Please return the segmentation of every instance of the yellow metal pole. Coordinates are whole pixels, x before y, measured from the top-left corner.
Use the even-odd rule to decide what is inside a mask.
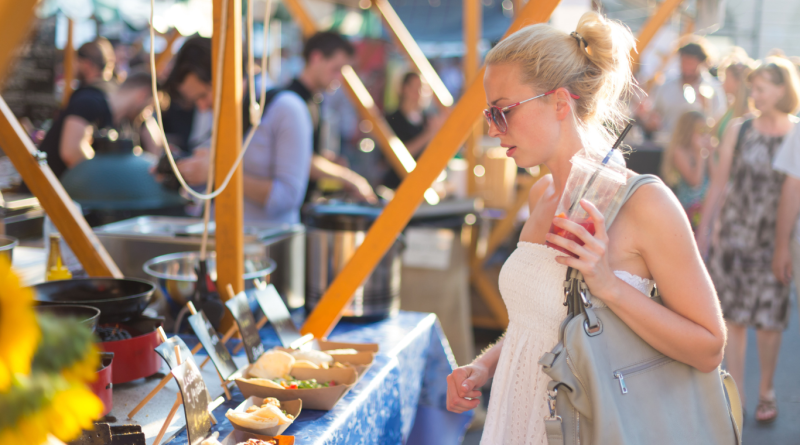
[[[72,85],[74,78],[76,55],[76,51],[74,47],[74,42],[73,38],[74,30],[74,21],[69,17],[68,22],[67,40],[63,52],[63,70],[64,90],[63,90],[61,107],[64,108],[66,107],[73,91],[73,87]]]
[[[469,85],[473,83],[480,68],[478,47],[482,31],[482,2],[473,0],[463,0],[464,43],[465,47],[463,62],[463,69],[465,84]],[[468,163],[467,180],[467,190],[469,195],[474,196],[477,192],[475,169],[477,162],[478,151],[480,140],[483,134],[482,122],[478,120],[474,125],[465,145],[465,157]]]
[[[212,78],[215,88],[217,83],[222,82],[221,102],[213,105],[220,108],[220,118],[216,136],[216,148],[215,181],[218,188],[230,170],[239,154],[242,146],[242,39],[241,0],[227,0],[227,19],[222,78]],[[224,289],[230,284],[236,293],[244,291],[243,214],[243,183],[242,168],[240,164],[225,191],[215,199],[216,241],[216,264],[218,289]],[[213,0],[214,27],[212,59],[215,74],[220,46],[222,12],[223,0]],[[223,332],[232,325],[232,319],[226,310],[221,324]],[[228,300],[228,292],[219,292],[223,301]]]
[[[0,45],[0,86],[2,86],[6,78],[11,72],[11,63],[15,59],[18,46],[24,41],[30,31],[35,9],[39,0],[0,0],[0,30],[2,30],[2,45]]]
[[[388,0],[373,0],[373,6],[379,13],[394,39],[409,59],[416,67],[420,74],[430,86],[438,102],[445,107],[450,107],[453,103],[453,98],[438,75],[401,20],[392,7]],[[477,6],[478,10],[480,7],[480,2],[473,1]],[[468,2],[471,0],[464,0]]]
[[[46,163],[40,163],[36,156],[38,151],[4,100],[0,97],[0,145],[15,167],[31,191],[36,197],[88,274],[95,277],[110,277],[122,278],[123,275],[74,204],[55,175]]]
[[[637,69],[641,53],[642,53],[658,31],[671,16],[682,2],[682,0],[664,0],[659,6],[654,15],[649,18],[640,31],[637,41],[636,49],[631,53],[634,70]]]
[[[345,267],[331,284],[316,308],[309,316],[301,331],[304,335],[312,332],[317,338],[323,338],[331,331],[341,317],[341,313],[352,297],[355,291],[373,270],[406,225],[421,201],[426,190],[435,180],[466,138],[485,103],[485,94],[482,81],[483,75],[482,69],[454,108],[443,126],[420,158],[417,166],[401,184],[392,200],[373,224],[362,244]],[[528,3],[511,25],[506,36],[526,25],[548,21],[559,0],[542,0]]]

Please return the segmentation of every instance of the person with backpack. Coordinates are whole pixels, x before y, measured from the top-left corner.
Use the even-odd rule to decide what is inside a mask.
[[[530,189],[530,214],[521,231],[520,242],[503,267],[498,282],[511,320],[504,337],[469,365],[458,368],[447,378],[447,407],[456,413],[474,409],[480,402],[480,388],[493,379],[482,444],[575,444],[575,434],[580,429],[580,443],[613,444],[670,443],[725,443],[658,440],[665,425],[675,426],[673,419],[646,415],[647,411],[665,406],[658,389],[674,391],[675,381],[659,387],[635,387],[638,376],[626,374],[624,380],[609,372],[590,372],[565,387],[548,373],[561,344],[560,323],[575,312],[564,307],[566,283],[574,293],[573,278],[581,274],[580,295],[587,298],[580,311],[596,313],[582,324],[570,323],[568,331],[600,342],[613,326],[609,311],[626,326],[626,336],[638,338],[640,347],[660,356],[658,368],[642,372],[686,376],[697,373],[716,381],[718,410],[709,410],[717,426],[728,428],[723,434],[734,444],[734,431],[724,402],[718,371],[725,342],[725,329],[717,297],[696,246],[688,218],[672,191],[656,178],[627,171],[629,197],[607,231],[607,219],[586,199],[579,204],[589,215],[593,230],[555,215],[572,167],[573,156],[582,151],[603,160],[622,129],[625,94],[633,88],[630,53],[634,40],[630,30],[592,11],[582,15],[574,32],[570,34],[543,23],[525,27],[498,43],[487,55],[484,81],[490,137],[497,137],[519,167],[526,168],[544,164],[550,172]],[[692,423],[692,408],[682,406],[669,417],[685,420],[682,428],[672,428],[673,437],[695,433],[708,438],[710,426]],[[643,412],[608,423],[602,420],[624,408],[623,403],[637,402]],[[562,396],[582,398],[577,419],[574,409],[563,409]],[[567,362],[577,370],[586,362],[573,362],[581,351],[568,348]],[[622,367],[637,364],[633,349],[606,351],[631,357]],[[552,226],[569,233],[577,242],[549,232]],[[548,246],[546,242],[573,253],[574,258]],[[609,397],[593,397],[602,388]],[[659,299],[651,297],[657,281]]]
[[[773,378],[777,364],[782,332],[788,326],[790,286],[777,278],[772,270],[779,202],[785,174],[773,168],[773,163],[784,138],[794,127],[796,119],[793,115],[800,107],[800,82],[795,68],[789,60],[781,57],[770,57],[748,75],[757,118],[733,121],[728,127],[718,148],[719,158],[716,174],[707,194],[698,231],[698,244],[703,252],[710,246],[708,264],[710,274],[720,299],[728,333],[725,355],[727,367],[739,386],[743,388],[748,326],[755,328],[760,362],[759,401],[755,411],[755,420],[764,423],[774,421],[778,414]],[[715,225],[714,210],[720,203],[718,242],[711,244],[710,228]]]

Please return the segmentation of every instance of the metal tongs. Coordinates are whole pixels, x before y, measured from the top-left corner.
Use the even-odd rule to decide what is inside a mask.
[[[567,214],[571,214],[572,212],[584,197],[585,195],[595,182],[601,171],[607,165],[615,150],[619,147],[626,136],[631,129],[633,124],[633,120],[627,124],[614,144],[603,160],[601,164],[589,179],[585,185],[581,190],[577,197],[571,204]]]

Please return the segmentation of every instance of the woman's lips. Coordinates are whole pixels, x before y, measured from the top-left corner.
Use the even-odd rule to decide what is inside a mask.
[[[513,155],[516,150],[516,146],[508,147],[506,153],[508,157],[514,156]]]

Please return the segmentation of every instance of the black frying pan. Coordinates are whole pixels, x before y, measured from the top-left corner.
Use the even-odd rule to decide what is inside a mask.
[[[77,304],[95,307],[101,311],[99,323],[122,323],[139,316],[148,305],[156,287],[151,283],[143,280],[128,278],[124,279],[106,278],[87,278],[45,282],[34,286],[36,293],[36,300],[45,304]]]
[[[90,327],[93,332],[95,331],[101,312],[95,307],[83,305],[61,304],[40,304],[35,307],[37,314],[48,314],[57,317],[70,317],[78,319],[81,323]]]

